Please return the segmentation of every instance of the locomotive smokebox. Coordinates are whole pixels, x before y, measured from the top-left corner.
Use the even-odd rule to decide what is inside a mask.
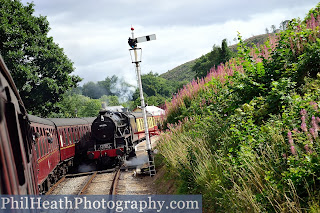
[[[96,118],[92,124],[92,135],[97,143],[97,144],[108,143],[113,143],[116,135],[122,132],[121,130],[125,127],[127,126],[127,122],[125,118],[126,117],[123,117],[121,113],[117,112],[113,112],[106,110],[102,110],[98,113],[101,114]]]
[[[114,131],[115,133],[116,128],[115,124],[111,118],[103,115],[97,117],[92,124],[92,136],[98,141],[105,142],[113,140],[114,136]]]

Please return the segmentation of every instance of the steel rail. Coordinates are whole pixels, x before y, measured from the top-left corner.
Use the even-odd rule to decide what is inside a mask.
[[[57,186],[63,182],[66,178],[66,176],[63,176],[62,178],[51,187],[45,195],[50,195]]]
[[[109,196],[110,195],[116,195],[117,191],[118,184],[119,182],[120,172],[120,168],[118,168],[113,179],[112,184],[110,188]]]
[[[96,176],[98,172],[94,172],[87,181],[86,184],[85,184],[77,195],[82,195],[84,192],[88,187],[92,181]]]

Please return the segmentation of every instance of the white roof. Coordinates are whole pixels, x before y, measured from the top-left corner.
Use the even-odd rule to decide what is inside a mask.
[[[156,116],[157,115],[163,115],[165,114],[165,110],[162,109],[158,107],[154,106],[146,106],[146,111],[150,113],[151,113],[151,114]]]

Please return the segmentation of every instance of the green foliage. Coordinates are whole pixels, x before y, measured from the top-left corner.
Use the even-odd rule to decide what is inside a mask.
[[[317,18],[320,14],[320,1],[316,6],[316,7],[310,10],[306,16],[304,20],[304,22],[305,24],[308,20],[312,19],[312,15]]]
[[[106,103],[107,106],[117,106],[121,105],[119,101],[119,100],[118,96],[108,96],[104,95],[100,98],[101,102],[102,102]]]
[[[100,100],[92,99],[88,97],[81,95],[76,94],[72,95],[69,95],[68,93],[63,96],[62,102],[61,100],[58,104],[58,105],[60,109],[60,113],[52,113],[47,116],[50,117],[92,117],[97,116],[99,111],[101,108],[101,102]]]
[[[213,49],[209,54],[204,55],[197,60],[195,64],[192,68],[193,72],[197,73],[196,74],[195,78],[200,78],[205,77],[211,68],[219,65],[219,64],[227,62],[228,60],[234,56],[234,55],[227,45],[227,41],[225,38],[222,42],[221,47],[215,46],[214,44]]]
[[[185,83],[183,82],[177,82],[169,80],[167,80],[161,77],[156,73],[149,72],[148,74],[141,75],[141,79],[144,93],[145,101],[148,105],[150,105],[159,106],[164,104],[166,100],[170,99],[174,93],[176,93],[179,88]],[[140,100],[140,94],[138,89],[138,87],[133,95],[134,104],[135,106],[139,106],[141,105]]]
[[[183,82],[181,81],[186,81],[188,82],[195,78],[195,74],[192,69],[196,61],[196,59],[195,59],[178,66],[173,69],[168,71],[168,72],[161,74],[160,77],[161,77],[168,80],[176,81]]]
[[[61,98],[65,91],[72,87],[76,87],[77,83],[81,80],[79,76],[69,75],[74,71],[73,64],[60,47],[54,42],[52,37],[48,37],[49,27],[49,23],[45,17],[41,16],[37,17],[33,15],[34,11],[34,6],[32,3],[25,6],[18,0],[0,0],[0,51],[11,73],[22,98],[28,110],[34,114],[45,116],[50,112],[58,110],[55,105]]]
[[[196,74],[194,70],[192,68],[199,59],[195,59],[178,66],[173,69],[168,71],[168,72],[161,74],[160,77],[162,77],[168,80],[171,80],[179,82],[185,81],[186,83],[189,82],[195,78]],[[256,45],[258,46],[266,42],[270,35],[273,35],[271,34],[263,34],[261,35],[253,36],[245,40],[249,47],[253,47],[251,46]],[[237,45],[230,45],[229,49],[233,52],[233,56],[235,56],[237,52]],[[208,69],[202,72],[208,72],[211,67],[207,67]],[[209,57],[207,56],[211,53],[208,53],[203,56],[205,57]]]
[[[116,96],[108,96],[104,95],[99,99],[92,99],[89,97],[80,94],[76,94],[75,95],[74,90],[72,90],[63,95],[63,97],[62,101],[58,102],[57,104],[60,109],[60,113],[52,113],[47,116],[50,117],[92,117],[97,116],[102,107],[102,103],[105,103],[107,107],[108,106],[118,106],[122,104],[125,108],[126,107],[133,109],[130,103],[124,104],[126,103],[120,103],[118,97]]]
[[[287,30],[279,33],[276,37],[271,37],[263,46],[249,48],[239,35],[238,57],[216,68],[202,81],[194,81],[179,92],[172,102],[167,104],[166,124],[169,130],[160,137],[159,149],[167,168],[178,177],[177,186],[180,193],[202,194],[205,206],[208,211],[225,212],[316,212],[320,201],[319,193],[320,189],[320,141],[318,132],[320,123],[320,109],[319,38],[319,29],[320,19],[316,19],[309,13],[310,17],[304,22],[292,20]]]

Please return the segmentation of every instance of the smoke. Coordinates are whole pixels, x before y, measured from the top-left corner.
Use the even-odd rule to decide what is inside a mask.
[[[131,167],[140,167],[145,164],[148,163],[148,156],[146,155],[140,155],[142,156],[138,156],[133,158],[128,161],[126,161],[124,162],[124,166]]]
[[[120,78],[113,84],[110,90],[111,92],[112,93],[119,97],[119,101],[122,103],[127,102],[127,101],[132,99],[133,94],[135,90],[135,87],[126,82],[123,78]]]
[[[96,82],[89,82],[83,85],[82,88],[82,94],[93,99],[104,99],[101,101],[106,102],[106,104],[110,106],[115,105],[120,105],[120,103],[124,103],[132,99],[135,88],[134,86],[128,83],[122,78],[120,78],[114,75],[115,76],[109,77],[108,76],[105,80]],[[117,99],[115,100],[114,96],[115,97],[116,95]]]
[[[96,165],[94,163],[88,164],[83,163],[79,165],[78,168],[78,172],[83,173],[81,172],[86,172],[95,171],[96,169]]]

